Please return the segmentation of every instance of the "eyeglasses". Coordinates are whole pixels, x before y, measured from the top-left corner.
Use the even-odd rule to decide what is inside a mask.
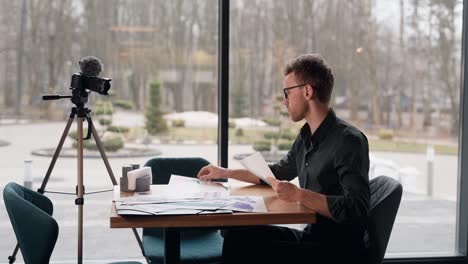
[[[286,99],[288,99],[288,94],[287,90],[289,90],[295,88],[302,87],[308,84],[299,84],[301,85],[292,86],[284,88],[283,87],[284,97]]]

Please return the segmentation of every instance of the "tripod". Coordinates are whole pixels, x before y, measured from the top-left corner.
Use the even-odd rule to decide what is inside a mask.
[[[83,184],[83,141],[91,138],[91,134],[92,134],[105,165],[113,186],[117,186],[117,183],[105,153],[100,139],[93,124],[90,114],[91,110],[84,107],[84,104],[77,104],[77,107],[73,107],[67,123],[48,169],[45,177],[42,182],[41,186],[37,191],[42,194],[45,194],[45,189],[51,174],[72,124],[77,115],[77,175],[76,196],[75,203],[78,207],[78,258],[77,262],[81,264],[83,255],[83,211],[85,188]],[[8,257],[10,264],[14,263],[19,248],[19,244],[17,244],[12,255]],[[144,255],[142,243],[140,238],[135,228],[132,228],[133,232]],[[83,138],[83,123],[86,118],[88,125],[88,132],[86,138]],[[70,96],[55,96],[50,98],[44,97],[45,100],[53,100],[63,98],[73,98]],[[87,194],[106,192],[111,190],[105,190],[102,191],[91,192]],[[73,194],[74,193],[54,192],[49,193]]]

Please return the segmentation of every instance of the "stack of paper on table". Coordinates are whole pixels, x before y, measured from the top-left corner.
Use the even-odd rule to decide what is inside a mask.
[[[210,183],[202,182],[195,178],[172,175],[168,185],[157,185],[152,187],[152,192],[144,193],[136,193],[131,197],[126,197],[115,199],[116,208],[118,215],[176,215],[199,214],[209,214],[232,213],[233,211],[250,212],[267,212],[263,197],[251,196],[229,196],[229,192],[227,187],[220,183]]]

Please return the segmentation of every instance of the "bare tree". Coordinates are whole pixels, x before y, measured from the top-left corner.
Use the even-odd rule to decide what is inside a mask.
[[[436,42],[436,55],[439,63],[436,65],[437,75],[441,86],[448,97],[450,106],[450,113],[452,126],[450,131],[453,135],[458,133],[459,121],[458,117],[459,109],[459,70],[456,69],[459,67],[459,55],[456,44],[457,42],[455,30],[455,11],[457,2],[453,1],[433,1],[434,9],[434,14],[436,21],[435,25],[438,35]]]
[[[2,68],[1,66],[2,71],[0,75],[2,79],[0,90],[2,91],[2,99],[1,104],[8,108],[14,107],[16,102],[15,94],[16,95],[14,82],[16,77],[16,62],[14,58],[16,57],[16,43],[18,28],[18,21],[21,6],[19,1],[13,1],[1,0],[0,4],[3,8],[0,8],[0,28],[2,35],[2,41],[0,45],[0,54],[3,59]]]

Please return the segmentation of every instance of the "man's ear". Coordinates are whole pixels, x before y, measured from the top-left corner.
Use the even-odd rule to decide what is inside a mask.
[[[307,99],[311,100],[314,99],[315,95],[314,96],[314,91],[311,85],[309,84],[307,84],[304,88],[304,95],[305,95]]]

